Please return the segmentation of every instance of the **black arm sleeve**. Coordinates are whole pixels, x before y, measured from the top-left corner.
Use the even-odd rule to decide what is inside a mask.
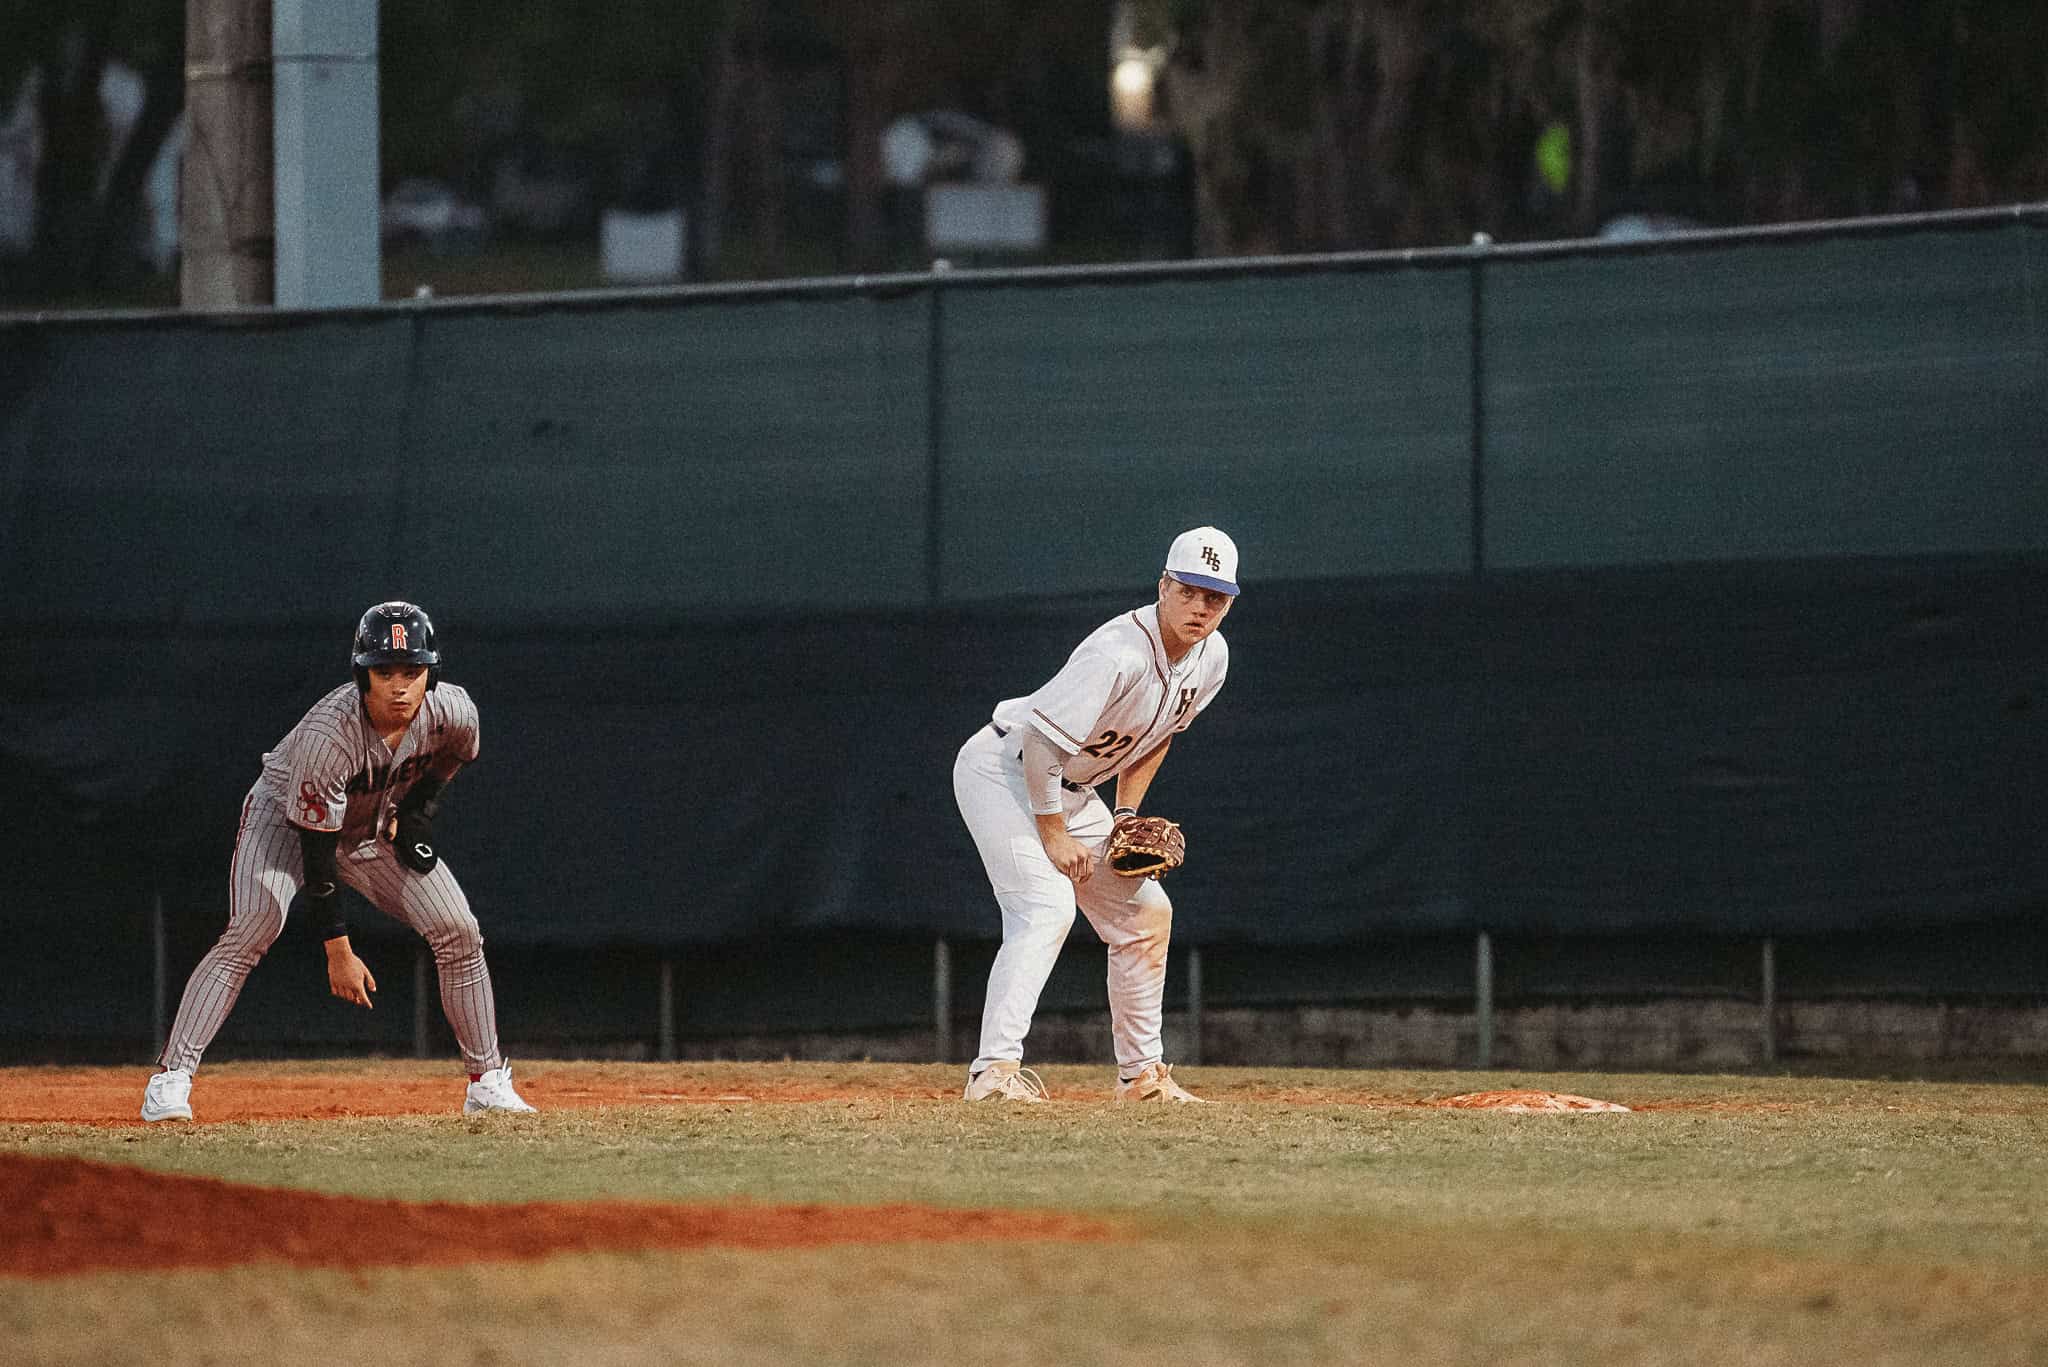
[[[317,831],[299,827],[298,832],[302,851],[303,877],[301,887],[293,899],[291,912],[310,917],[318,922],[321,939],[326,940],[349,934],[349,928],[338,893],[340,883],[336,856],[339,832]]]
[[[440,798],[449,780],[427,772],[419,777],[398,805],[397,811],[400,816],[410,813],[419,813],[431,821],[438,813]]]
[[[442,792],[461,766],[457,764],[445,772],[430,771],[420,775],[397,805],[392,840],[396,856],[406,868],[423,875],[432,872],[439,861],[432,827],[439,810]]]

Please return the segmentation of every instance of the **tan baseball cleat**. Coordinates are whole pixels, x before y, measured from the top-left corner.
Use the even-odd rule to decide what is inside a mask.
[[[1115,1102],[1159,1102],[1213,1104],[1186,1091],[1171,1077],[1171,1067],[1160,1061],[1149,1065],[1135,1078],[1128,1080],[1119,1079],[1115,1092]]]
[[[1013,1061],[998,1061],[970,1078],[963,1093],[963,1100],[971,1102],[988,1100],[1042,1103],[1048,1099],[1045,1087],[1035,1072]]]

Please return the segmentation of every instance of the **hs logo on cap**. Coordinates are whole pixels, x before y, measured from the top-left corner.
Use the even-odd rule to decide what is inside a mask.
[[[1217,553],[1213,547],[1205,545],[1202,549],[1201,556],[1210,569],[1220,571],[1221,563]]]

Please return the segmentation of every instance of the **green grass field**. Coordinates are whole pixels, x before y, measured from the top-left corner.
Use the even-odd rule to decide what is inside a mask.
[[[893,1065],[609,1064],[644,1070],[649,1092],[686,1083],[743,1092],[767,1079],[830,1084],[831,1100],[559,1107],[534,1118],[466,1119],[456,1114],[159,1127],[0,1123],[0,1151],[73,1156],[249,1183],[412,1200],[896,1203],[1065,1210],[1105,1218],[1122,1236],[1095,1242],[913,1243],[587,1254],[459,1266],[306,1271],[265,1263],[232,1269],[0,1280],[0,1340],[6,1362],[753,1363],[2011,1363],[2048,1363],[2048,1088],[2038,1085],[1768,1077],[1189,1070],[1215,1108],[1120,1109],[1108,1103],[1104,1068],[1042,1069],[1061,1105],[968,1107],[950,1099],[958,1069]],[[1496,1087],[1555,1089],[1649,1108],[1625,1115],[1516,1115],[1399,1104]],[[201,1074],[195,1106],[218,1071],[335,1069],[339,1084],[430,1064],[227,1065]],[[521,1063],[536,1098],[584,1065]],[[0,1073],[0,1091],[35,1085],[33,1069]]]

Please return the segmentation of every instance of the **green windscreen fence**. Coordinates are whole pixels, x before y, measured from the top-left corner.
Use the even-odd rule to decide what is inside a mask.
[[[10,371],[4,517],[8,621],[254,625],[325,620],[335,604],[407,594],[474,628],[520,631],[544,615],[569,623],[669,622],[699,614],[904,606],[925,600],[927,316],[922,302],[853,297],[677,309],[547,309],[222,324],[160,322],[9,328],[0,333]]]
[[[1468,280],[1460,271],[1388,270],[1317,275],[997,287],[949,292],[944,299],[941,590],[950,601],[1144,586],[1173,536],[1190,525],[1221,524],[1254,552],[1257,577],[1268,580],[1458,573],[1470,563],[1471,377]]]
[[[191,321],[0,327],[7,408],[0,434],[0,564],[8,623],[64,636],[152,624],[269,625],[304,614],[337,588],[361,593],[389,575],[404,535],[392,482],[402,467],[412,355],[405,321],[387,316],[313,320],[262,329]],[[16,639],[17,654],[41,654],[47,647]]]
[[[1900,925],[2034,905],[2044,889],[2029,795],[2041,777],[2042,551],[2048,543],[2048,264],[2042,231],[2014,222],[1998,230],[1758,239],[1641,255],[1540,255],[1489,269],[1483,283],[1483,543],[1489,593],[1530,613],[1475,643],[1484,692],[1471,773],[1478,850],[1472,881],[1493,924],[1639,928],[1652,916],[1764,932]]]
[[[412,526],[395,568],[421,601],[451,603],[477,621],[519,630],[548,612],[595,622],[671,622],[705,614],[794,609],[825,611],[913,605],[925,600],[928,309],[921,299],[853,296],[815,300],[450,316],[420,325],[402,485]]]
[[[1909,556],[2041,549],[2048,534],[2048,402],[2048,263],[2041,230],[2013,229],[1750,242],[1710,250],[1529,260],[1487,272],[1483,308],[1487,564],[1503,569],[1843,556]]]
[[[144,907],[218,926],[237,812],[264,750],[347,671],[348,630],[368,603],[406,595],[434,613],[449,666],[482,707],[483,758],[452,791],[444,843],[498,945],[699,946],[786,935],[995,936],[993,904],[949,791],[952,756],[999,699],[1031,690],[1103,619],[1148,602],[1167,541],[1198,522],[1231,530],[1244,554],[1230,686],[1164,766],[1147,804],[1184,820],[1195,854],[1171,885],[1180,937],[1203,943],[1308,947],[1399,934],[1837,934],[2024,916],[2048,899],[2037,790],[2048,765],[2048,263],[2040,214],[2010,213],[1728,235],[1630,249],[1587,244],[1116,272],[962,272],[794,286],[405,305],[332,315],[51,317],[0,323],[0,819],[16,879],[0,915],[20,943],[130,942]]]

